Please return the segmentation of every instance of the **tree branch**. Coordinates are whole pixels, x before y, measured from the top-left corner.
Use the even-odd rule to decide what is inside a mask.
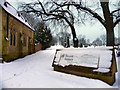
[[[46,13],[46,12],[41,2],[38,0],[39,3],[44,13]]]
[[[105,20],[101,18],[98,14],[89,8],[84,7],[80,6],[77,6],[77,9],[81,9],[86,11],[93,15],[93,17],[94,17],[100,21],[103,25],[104,27],[105,25]]]
[[[92,17],[94,17],[100,21],[103,25],[104,27],[105,25],[105,20],[95,12],[89,8],[83,7],[82,4],[77,4],[73,3],[63,4],[63,5],[55,3],[56,4],[61,7],[67,6],[71,6],[69,5],[74,6],[78,9],[84,10],[88,12],[94,16]]]
[[[54,17],[53,18],[43,19],[43,21],[55,20],[60,20],[58,18]]]
[[[114,27],[120,22],[120,18],[118,19],[114,22]]]
[[[118,9],[113,11],[112,10],[111,15],[114,15],[112,14],[118,11],[120,11],[120,9]]]

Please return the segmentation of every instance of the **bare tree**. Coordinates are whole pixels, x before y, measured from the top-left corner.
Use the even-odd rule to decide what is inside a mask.
[[[86,4],[82,4],[82,2],[81,1],[83,0],[80,0],[80,2],[76,2],[67,4],[62,4],[65,6],[71,6],[69,5],[75,6],[78,11],[80,10],[81,12],[82,10],[87,13],[89,14],[87,15],[91,14],[89,15],[93,15],[91,16],[95,18],[105,27],[106,31],[106,36],[107,34],[106,38],[107,42],[107,46],[113,46],[114,44],[114,28],[120,21],[120,14],[118,13],[120,10],[119,6],[116,10],[110,11],[110,6],[109,8],[110,2],[110,0],[106,0],[106,2],[102,2],[102,0],[99,0],[100,5],[101,7],[99,8],[101,8],[103,13],[103,17],[98,14],[100,13],[95,12],[95,11],[88,7],[87,6]]]
[[[116,37],[115,38],[115,45],[119,45],[120,38]]]
[[[92,43],[92,44],[96,46],[101,46],[102,44],[102,40],[101,42],[100,38],[95,39]]]
[[[47,21],[52,20],[52,21],[54,20],[61,23],[67,24],[70,28],[72,33],[73,39],[74,47],[78,47],[78,41],[75,30],[74,25],[74,20],[75,18],[73,13],[71,12],[69,4],[67,7],[66,7],[59,5],[64,3],[62,2],[59,4],[51,0],[51,2],[42,3],[42,2],[38,0],[38,2],[26,4],[22,4],[22,8],[23,8],[25,12],[30,13],[32,12],[33,13],[36,15],[41,17],[43,19],[41,20]]]
[[[106,45],[106,34],[105,36],[104,34],[100,36],[100,40],[102,41],[102,45]]]
[[[81,16],[79,14],[82,12],[81,11],[85,12],[85,15],[90,15],[96,19],[105,27],[106,31],[106,36],[107,46],[113,46],[114,44],[114,28],[120,21],[120,14],[118,13],[120,10],[120,8],[115,9],[117,10],[110,11],[110,6],[109,8],[110,3],[109,0],[105,0],[108,2],[102,2],[102,0],[98,0],[100,5],[99,5],[102,11],[103,15],[98,15],[100,14],[94,11],[97,9],[97,8],[94,10],[90,7],[86,7],[88,6],[86,4],[81,1],[83,0],[76,0],[76,2],[67,0],[66,2],[66,0],[62,1],[58,0],[58,1],[51,0],[51,2],[49,2],[43,3],[38,0],[38,2],[34,3],[27,4],[23,5],[24,10],[27,12],[32,12],[36,14],[37,16],[41,16],[42,19],[46,21],[51,20],[56,20],[62,22],[67,23],[71,29],[71,30],[73,37],[74,47],[77,47],[78,45],[78,39],[77,39],[74,25],[75,19],[76,14],[78,14],[78,16],[80,19],[77,20],[81,20],[84,24],[84,22],[81,18]],[[74,11],[77,10],[78,12],[79,13],[72,12]],[[74,8],[75,10],[71,9]]]
[[[69,41],[70,37],[71,37],[70,33],[66,32],[60,32],[57,34],[58,40],[59,38],[59,43],[65,47],[69,47],[70,46]]]
[[[78,37],[79,42],[79,46],[82,47],[84,46],[82,45],[86,46],[90,43],[88,38],[87,40],[85,35],[81,35],[81,33]]]

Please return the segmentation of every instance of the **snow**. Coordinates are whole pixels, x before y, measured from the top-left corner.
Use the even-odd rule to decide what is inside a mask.
[[[92,79],[87,78],[73,75],[69,74],[61,73],[62,72],[53,71],[52,63],[53,61],[54,56],[56,51],[55,48],[60,48],[56,46],[54,47],[52,46],[53,49],[50,48],[46,50],[40,51],[31,55],[29,55],[23,58],[18,59],[15,61],[8,63],[6,63],[0,64],[0,70],[2,70],[2,72],[0,72],[0,79],[2,82],[2,84],[0,86],[3,88],[117,88],[118,86],[118,84],[117,79],[113,86],[111,86],[100,80]],[[116,78],[118,79],[117,76]]]
[[[54,50],[59,49],[64,49],[64,47],[60,45],[54,45],[56,46],[52,46],[49,48],[47,48],[52,50],[53,48]]]
[[[19,13],[18,12],[18,11],[5,0],[0,0],[0,4],[5,10],[6,11],[20,21],[30,28],[34,31],[34,30],[28,23],[28,21],[27,23],[23,16]],[[3,4],[5,4],[6,1],[7,7]]]
[[[117,68],[118,73],[117,71],[116,76],[116,80],[117,80],[116,84],[117,84],[119,89],[117,90],[120,90],[120,57],[117,57],[117,53],[114,54],[116,54],[116,58]],[[117,50],[114,51],[117,52]]]
[[[98,57],[86,54],[82,54],[81,56],[81,52],[80,54],[78,50],[72,51],[74,50],[69,51],[71,50],[67,51],[69,50],[66,51],[62,50],[63,51],[58,51],[57,53],[56,60],[54,61],[58,62],[58,64],[64,67],[64,66],[73,65],[82,66],[89,67],[93,67],[97,68],[98,64]]]
[[[105,73],[110,71],[110,69],[103,68],[99,68],[95,70],[92,70],[96,72],[101,72]]]
[[[74,38],[75,41],[77,41],[77,38]]]
[[[9,41],[10,40],[6,37],[5,36],[5,40]]]
[[[90,47],[88,48],[77,48],[77,49],[75,48],[61,49],[61,51],[57,51],[56,57],[55,60],[55,64],[58,65],[62,66],[65,67],[63,66],[74,65],[88,67],[92,67],[97,68],[99,69],[93,71],[102,72],[107,72],[111,71],[109,69],[111,65],[112,55],[112,51],[108,49],[110,49],[113,47],[99,47],[93,48],[95,47]],[[66,55],[70,56],[74,56],[72,58],[72,60],[65,60],[65,57]]]

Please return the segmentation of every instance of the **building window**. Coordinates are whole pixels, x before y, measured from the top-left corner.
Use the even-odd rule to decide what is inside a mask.
[[[26,46],[26,38],[24,37],[23,41],[23,45]]]
[[[10,33],[10,45],[12,45],[12,33]]]
[[[13,36],[13,44],[15,47],[15,33]]]
[[[4,25],[3,29],[6,30],[6,27]]]
[[[7,14],[7,38],[9,34],[9,14]]]
[[[9,31],[9,33],[12,33],[12,27]]]

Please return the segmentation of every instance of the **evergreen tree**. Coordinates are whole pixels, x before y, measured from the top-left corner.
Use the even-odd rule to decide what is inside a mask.
[[[44,22],[39,22],[35,27],[35,43],[41,43],[42,45],[42,49],[46,49],[46,48],[50,47],[52,39],[52,37],[50,29],[49,29],[46,27]]]

